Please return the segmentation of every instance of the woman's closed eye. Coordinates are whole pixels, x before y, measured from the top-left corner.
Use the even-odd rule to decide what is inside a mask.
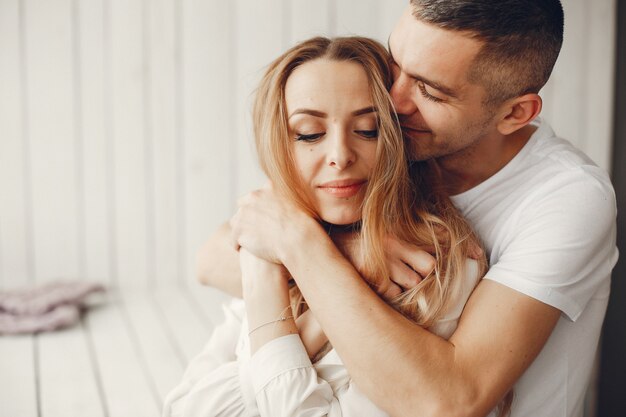
[[[326,132],[320,132],[318,133],[306,134],[302,134],[296,133],[295,136],[295,141],[313,142],[321,138],[325,133]]]
[[[364,138],[369,139],[377,139],[378,137],[378,130],[376,129],[373,129],[369,130],[355,130],[355,134],[356,133]]]

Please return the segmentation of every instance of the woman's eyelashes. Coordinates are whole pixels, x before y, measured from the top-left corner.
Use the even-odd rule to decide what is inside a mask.
[[[321,138],[325,133],[326,132],[319,132],[321,133],[306,134],[302,134],[296,133],[295,136],[295,140],[298,141],[310,142],[314,142]]]
[[[315,142],[322,138],[327,132],[318,132],[320,133],[304,134],[296,133],[294,137],[295,141],[311,142]],[[370,140],[377,139],[378,137],[378,129],[366,129],[364,130],[354,130],[354,133],[358,135],[363,138]]]
[[[367,139],[377,139],[378,137],[378,130],[376,129],[373,129],[369,130],[355,130],[355,134],[356,133],[363,137]]]

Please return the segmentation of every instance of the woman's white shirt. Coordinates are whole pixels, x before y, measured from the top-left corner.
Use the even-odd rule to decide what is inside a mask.
[[[352,381],[338,353],[333,349],[315,364],[311,363],[301,339],[298,335],[283,336],[266,343],[250,358],[248,328],[243,300],[234,299],[224,308],[226,317],[224,322],[216,328],[209,341],[201,353],[191,361],[180,384],[166,396],[163,417],[206,417],[265,416],[314,417],[318,416],[339,417],[383,417],[388,415],[368,399]],[[468,260],[461,291],[449,312],[429,330],[447,340],[454,331],[467,300],[480,278],[476,261]]]

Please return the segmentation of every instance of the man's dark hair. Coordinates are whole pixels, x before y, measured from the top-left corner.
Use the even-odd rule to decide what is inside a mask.
[[[486,104],[498,104],[510,98],[529,93],[537,93],[547,82],[557,58],[562,44],[564,19],[562,6],[559,0],[411,0],[414,16],[421,21],[449,30],[464,32],[483,42],[483,46],[472,64],[468,77],[469,81],[483,85],[487,91]]]

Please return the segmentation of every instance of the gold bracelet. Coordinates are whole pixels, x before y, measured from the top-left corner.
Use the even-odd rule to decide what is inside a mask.
[[[270,321],[262,324],[256,327],[248,332],[248,336],[249,336],[255,331],[267,325],[274,323],[285,321],[289,319],[293,319],[295,317],[291,316],[286,316],[288,317],[282,317],[275,320]]]

